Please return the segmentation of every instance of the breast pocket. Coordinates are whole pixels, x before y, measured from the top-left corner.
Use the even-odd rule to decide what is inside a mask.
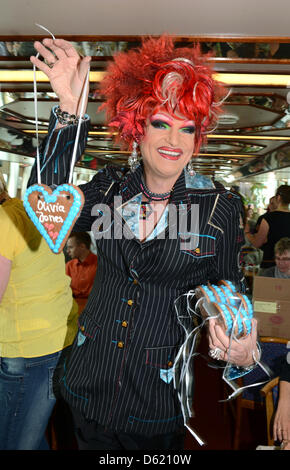
[[[196,259],[201,258],[211,257],[215,256],[216,252],[216,237],[210,235],[204,234],[179,234],[180,242],[180,251]]]
[[[156,371],[161,380],[166,383],[170,383],[173,378],[173,366],[176,354],[176,346],[164,346],[162,347],[145,348],[145,362],[146,366],[152,369],[152,373],[155,375]]]
[[[84,315],[86,316],[81,316],[78,321],[78,327],[77,340],[77,344],[78,346],[82,346],[85,342],[86,340],[95,341],[100,332],[101,327],[100,326],[93,318],[88,315]]]

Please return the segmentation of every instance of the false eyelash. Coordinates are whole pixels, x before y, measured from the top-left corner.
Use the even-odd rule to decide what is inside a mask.
[[[169,127],[169,124],[164,121],[156,119],[151,121],[151,125],[156,128],[159,128],[165,126]]]

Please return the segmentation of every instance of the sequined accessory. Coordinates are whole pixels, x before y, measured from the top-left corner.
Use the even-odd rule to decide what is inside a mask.
[[[194,176],[195,174],[194,168],[193,167],[193,163],[191,159],[186,166],[186,170],[190,176]]]
[[[210,357],[212,357],[214,359],[220,360],[220,355],[222,352],[223,351],[219,348],[214,348],[216,349],[210,349],[209,352]]]
[[[79,118],[74,114],[69,114],[68,112],[64,111],[61,110],[59,106],[58,105],[55,109],[55,113],[60,124],[65,125],[69,125],[78,124],[79,120]]]
[[[133,144],[133,149],[131,154],[128,159],[128,163],[132,172],[134,172],[136,169],[138,164],[138,160],[137,147],[138,145],[136,141],[134,141]]]

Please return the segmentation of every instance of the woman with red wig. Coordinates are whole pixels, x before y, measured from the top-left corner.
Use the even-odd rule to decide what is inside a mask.
[[[191,381],[186,395],[176,388],[175,360],[187,334],[192,330],[193,321],[187,309],[186,293],[198,285],[223,279],[231,280],[242,293],[245,288],[238,261],[239,250],[243,242],[243,229],[240,223],[240,199],[221,185],[193,171],[193,162],[208,132],[216,126],[221,104],[227,94],[222,86],[214,80],[212,72],[197,48],[176,48],[170,36],[145,40],[139,49],[117,54],[109,67],[101,86],[109,126],[118,133],[119,141],[133,151],[126,166],[108,166],[98,172],[89,183],[80,186],[85,196],[85,205],[73,230],[93,231],[97,244],[99,265],[94,285],[85,309],[79,318],[79,330],[61,380],[61,393],[72,409],[79,449],[183,449],[184,431],[191,413],[184,413],[184,402],[190,410],[193,390],[192,375],[187,376]],[[43,147],[41,166],[42,182],[54,186],[68,180],[72,147],[76,133],[82,86],[88,69],[89,58],[81,58],[67,41],[47,39],[34,45],[46,62],[32,56],[31,61],[48,76],[61,104],[53,109],[48,136]],[[246,369],[253,364],[256,351],[256,325],[254,320],[252,334],[239,342],[233,341],[229,352],[229,338],[213,318],[209,323],[209,345],[218,359]],[[90,119],[86,116],[81,125],[78,160],[84,151]],[[29,184],[36,182],[36,171],[34,167]],[[107,224],[104,214],[108,208],[111,222]],[[186,327],[181,323],[181,317],[190,321]]]

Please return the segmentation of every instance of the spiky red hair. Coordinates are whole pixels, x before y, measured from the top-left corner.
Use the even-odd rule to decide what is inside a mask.
[[[209,128],[214,127],[220,110],[219,102],[225,98],[225,90],[222,85],[213,79],[213,72],[206,63],[207,56],[202,56],[198,45],[192,48],[175,48],[173,40],[166,34],[157,39],[151,38],[143,41],[141,48],[119,53],[114,57],[114,61],[108,66],[107,73],[101,84],[101,91],[107,101],[101,108],[106,108],[108,124],[119,131],[119,136],[130,148],[134,140],[140,143],[144,134],[147,119],[157,107],[163,106],[167,112],[173,115],[177,112],[189,120],[194,120],[196,128],[195,139],[195,151],[197,152],[206,138],[205,131]]]

